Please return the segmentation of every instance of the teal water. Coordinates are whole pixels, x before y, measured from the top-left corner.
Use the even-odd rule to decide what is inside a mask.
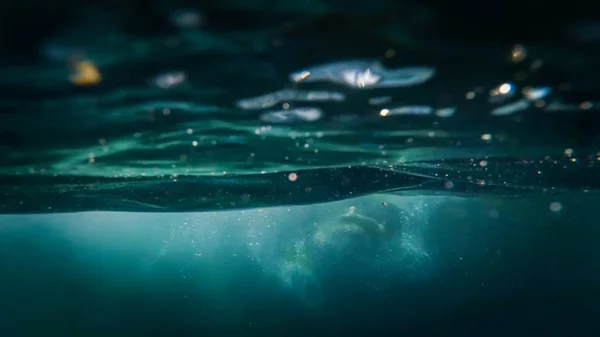
[[[563,336],[570,333],[597,335],[594,318],[599,313],[596,209],[600,187],[600,123],[596,73],[599,57],[597,25],[581,7],[531,3],[532,8],[544,8],[546,15],[523,10],[521,3],[496,4],[492,11],[473,2],[469,12],[440,3],[372,1],[368,4],[319,1],[282,3],[242,1],[220,3],[162,2],[77,3],[61,0],[49,9],[31,1],[4,7],[0,39],[6,47],[0,55],[0,333],[12,337],[41,335],[60,336],[391,336],[410,335]]]
[[[550,335],[565,335],[576,323],[585,333],[596,331],[591,317],[598,310],[597,237],[596,216],[581,209],[593,209],[598,200],[588,197],[488,199],[433,196],[409,197],[378,195],[326,204],[204,213],[121,213],[93,212],[52,215],[22,215],[1,217],[2,328],[13,336],[27,336],[48,333],[66,335],[192,336],[200,333],[213,336],[302,335],[337,336],[351,334],[395,335],[400,332],[412,335],[435,335],[451,330],[466,335],[524,335],[523,330]],[[352,206],[382,220],[401,220],[402,230],[377,247],[371,247],[360,238],[345,231],[323,237],[330,250],[324,253],[311,245],[319,228]],[[386,208],[397,207],[407,216],[400,219]],[[560,212],[549,208],[560,199]]]

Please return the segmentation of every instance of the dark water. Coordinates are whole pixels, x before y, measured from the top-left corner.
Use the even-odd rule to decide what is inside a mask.
[[[0,76],[1,213],[62,212],[93,210],[146,211],[191,211],[319,202],[397,188],[408,194],[434,193],[504,194],[519,195],[527,191],[595,191],[600,183],[596,178],[599,118],[594,73],[597,68],[597,43],[592,39],[595,25],[572,13],[534,36],[515,13],[510,24],[496,18],[489,23],[448,21],[442,5],[388,3],[343,11],[338,3],[281,5],[263,13],[254,3],[200,5],[156,2],[146,6],[134,2],[118,5],[76,6],[66,1],[49,12],[11,18],[29,29],[4,31],[4,40],[21,42],[3,53],[4,68]],[[83,61],[91,62],[97,78],[80,68]],[[461,26],[473,34],[453,34],[450,27]],[[286,182],[289,172],[299,175],[294,183]],[[9,13],[26,14],[25,8],[14,8]],[[447,181],[455,182],[456,188],[442,188]],[[73,77],[89,78],[86,86]],[[575,38],[587,32],[588,41]],[[513,8],[508,4],[497,13]]]
[[[0,329],[3,336],[58,335],[62,336],[327,335],[552,335],[598,332],[593,319],[599,313],[595,211],[600,187],[600,97],[596,75],[600,67],[600,24],[589,4],[465,3],[469,10],[440,2],[245,1],[215,2],[170,1],[80,2],[62,0],[49,7],[29,0],[2,6],[0,69],[0,260]],[[370,240],[371,224],[382,225],[383,239]]]
[[[423,197],[428,206],[417,214],[418,238],[428,255],[420,260],[411,255],[380,267],[377,273],[366,263],[361,269],[345,270],[332,266],[333,274],[321,274],[320,288],[325,294],[318,305],[310,306],[277,275],[277,258],[282,252],[269,253],[273,242],[285,244],[291,243],[309,218],[339,207],[339,203],[257,211],[183,214],[93,213],[47,216],[6,216],[0,219],[2,233],[0,246],[2,328],[6,336],[28,336],[42,334],[69,336],[93,335],[164,336],[226,335],[241,336],[289,336],[398,335],[430,336],[452,333],[469,336],[485,334],[491,336],[560,336],[569,334],[576,328],[581,334],[592,336],[597,333],[598,289],[597,218],[591,210],[597,206],[596,198],[564,198],[561,212],[548,211],[550,199],[534,198],[480,200],[440,197]],[[407,210],[415,198],[385,197],[389,204],[399,204]],[[250,239],[251,228],[260,234],[258,238]],[[268,250],[253,251],[253,242]]]

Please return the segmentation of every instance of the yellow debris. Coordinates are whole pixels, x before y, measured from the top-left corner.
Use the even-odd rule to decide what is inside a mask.
[[[85,60],[75,61],[73,66],[74,70],[74,74],[71,75],[70,78],[71,83],[78,86],[86,86],[98,84],[101,80],[101,75],[96,66],[93,62]]]

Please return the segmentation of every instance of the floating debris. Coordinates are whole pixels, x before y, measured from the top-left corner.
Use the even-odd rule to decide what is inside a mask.
[[[99,71],[94,63],[88,60],[81,58],[77,57],[72,63],[71,67],[73,72],[70,78],[71,83],[77,86],[89,86],[98,84],[101,81],[102,77]]]

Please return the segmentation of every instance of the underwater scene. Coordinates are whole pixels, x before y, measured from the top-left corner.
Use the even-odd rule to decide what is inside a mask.
[[[600,19],[591,3],[489,2],[398,1],[274,0],[195,1],[191,0],[55,1],[24,0],[0,5],[0,57],[0,336],[99,336],[598,336],[600,332],[600,229],[596,212],[600,205]]]

